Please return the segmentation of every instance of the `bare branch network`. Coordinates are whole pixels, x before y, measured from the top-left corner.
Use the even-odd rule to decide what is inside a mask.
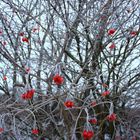
[[[3,140],[136,140],[140,139],[140,60],[140,0],[31,0],[1,0],[0,3],[0,139]]]

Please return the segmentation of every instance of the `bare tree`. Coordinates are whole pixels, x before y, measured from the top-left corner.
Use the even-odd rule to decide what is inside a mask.
[[[84,0],[14,0],[1,0],[0,11],[0,66],[1,70],[0,91],[1,95],[0,114],[0,134],[1,139],[27,139],[46,139],[57,140],[61,139],[68,140],[94,139],[101,140],[139,139],[139,132],[140,128],[139,124],[140,116],[138,115],[139,109],[140,74],[139,70],[140,66],[140,50],[139,43],[140,21],[139,0]]]

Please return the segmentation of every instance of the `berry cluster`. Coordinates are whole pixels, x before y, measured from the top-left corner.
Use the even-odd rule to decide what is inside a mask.
[[[115,121],[116,119],[116,114],[115,113],[111,113],[113,114],[109,114],[107,117],[107,120],[111,122]]]
[[[84,139],[85,140],[89,140],[94,136],[94,132],[92,130],[88,130],[84,129],[82,134]]]
[[[70,108],[72,108],[74,106],[74,102],[70,100],[68,100],[64,102],[65,107]]]
[[[31,90],[27,90],[27,92],[23,94],[22,94],[21,98],[22,96],[22,99],[28,100],[33,98],[33,96],[35,92],[35,90],[33,89],[29,89]]]

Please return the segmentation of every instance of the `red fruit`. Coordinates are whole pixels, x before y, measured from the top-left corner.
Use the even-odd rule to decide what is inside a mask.
[[[65,79],[58,74],[56,74],[53,78],[54,83],[57,85],[59,85],[63,84],[64,80]]]
[[[84,130],[83,133],[83,137],[85,140],[88,136],[87,130]]]
[[[94,132],[90,130],[84,130],[82,135],[83,135],[84,140],[89,140],[94,136]]]
[[[6,75],[5,77],[4,75],[3,80],[6,81],[7,79]]]
[[[94,134],[93,131],[88,131],[88,135],[87,133],[88,139],[91,139],[92,138]]]
[[[137,32],[135,31],[131,31],[130,34],[132,36],[136,36],[137,34]]]
[[[27,94],[25,93],[21,95],[21,98],[25,100],[27,99]]]
[[[4,34],[3,33],[2,29],[0,29],[0,35]]]
[[[30,72],[30,68],[26,68],[26,72],[29,73]]]
[[[104,91],[102,94],[103,97],[108,96],[110,93],[110,91]]]
[[[31,29],[34,31],[32,32],[35,32],[39,29],[36,28]]]
[[[95,118],[91,118],[90,120],[89,118],[89,122],[92,124],[97,124],[97,119]]]
[[[27,91],[26,98],[28,99],[32,99],[33,96],[31,92],[29,91]]]
[[[32,99],[35,92],[35,91],[36,90],[32,89],[30,90],[29,90],[25,93],[21,95],[21,98],[25,100],[27,100]]]
[[[30,89],[32,90],[28,90],[26,94],[27,94],[26,97],[27,95],[27,99],[32,99],[33,95],[34,95],[35,91],[34,89]]]
[[[4,128],[0,127],[0,133],[4,131]]]
[[[114,43],[112,43],[109,47],[111,50],[115,48],[116,47]]]
[[[99,38],[99,35],[97,33],[96,38]]]
[[[23,42],[29,43],[29,42],[28,38],[24,37],[22,39]]]
[[[4,130],[4,128],[0,127],[0,132],[1,134]]]
[[[112,28],[113,29],[109,29],[108,31],[108,35],[113,35],[116,31],[116,30]]]
[[[74,102],[70,100],[68,100],[64,103],[65,107],[69,108],[72,108],[74,106]]]
[[[33,94],[36,92],[34,91],[36,90],[32,89],[29,91]]]
[[[109,115],[108,114],[107,119],[108,121],[112,122],[116,120],[116,115],[117,114],[113,113]]]
[[[91,102],[91,106],[93,106],[93,107],[97,105],[96,101],[92,101],[94,102]]]
[[[39,132],[39,130],[37,129],[32,129],[32,134],[38,134]]]
[[[5,46],[7,44],[6,41],[4,41],[1,43]]]
[[[20,36],[24,36],[24,32],[20,32],[19,35]]]

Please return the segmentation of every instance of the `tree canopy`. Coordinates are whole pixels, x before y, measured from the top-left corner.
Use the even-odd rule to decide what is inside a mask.
[[[140,9],[139,0],[48,0],[1,0],[0,11],[0,95],[1,99],[0,104],[0,139],[19,139],[60,140],[113,140],[132,140],[140,138],[140,123],[139,125],[140,116],[138,116],[140,99],[139,94],[140,86]]]

